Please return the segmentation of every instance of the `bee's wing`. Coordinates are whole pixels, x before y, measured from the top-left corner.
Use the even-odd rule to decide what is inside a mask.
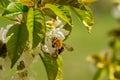
[[[74,50],[73,47],[70,46],[64,43],[63,44],[64,48],[69,51],[73,51]]]

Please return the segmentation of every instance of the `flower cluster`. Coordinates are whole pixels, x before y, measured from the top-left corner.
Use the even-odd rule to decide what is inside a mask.
[[[56,20],[50,20],[46,22],[46,31],[47,29],[45,40],[45,45],[43,47],[43,51],[52,55],[52,54],[56,53],[55,50],[56,52],[55,48],[52,47],[52,44],[53,38],[57,38],[58,40],[62,41],[66,39],[66,35],[67,37],[69,35],[69,31],[68,31],[64,29],[64,25],[61,20],[57,17]]]

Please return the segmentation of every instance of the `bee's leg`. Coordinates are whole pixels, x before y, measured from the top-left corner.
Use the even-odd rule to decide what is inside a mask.
[[[60,48],[62,49],[58,49],[58,54],[60,54],[64,51],[64,47]]]
[[[54,59],[55,61],[58,57],[58,53],[56,52],[52,54],[53,61]]]
[[[55,46],[56,45],[52,44],[52,47],[55,48]]]
[[[56,53],[51,56],[56,59],[58,57],[58,53],[57,55]]]

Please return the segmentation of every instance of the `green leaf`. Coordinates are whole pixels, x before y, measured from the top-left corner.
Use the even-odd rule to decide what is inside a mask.
[[[0,17],[1,15],[5,10],[5,8],[9,5],[10,1],[11,0],[0,0]]]
[[[70,25],[72,26],[71,22],[70,21],[70,16],[69,18],[67,14],[66,16],[65,10],[69,11],[68,10],[66,7],[55,5],[50,4],[46,4],[45,7],[50,9],[59,17]]]
[[[103,76],[105,73],[105,68],[99,68],[96,72],[94,77],[93,80],[102,80]]]
[[[2,14],[5,10],[5,9],[0,7],[0,17]]]
[[[82,0],[83,3],[88,4],[95,2],[97,0]]]
[[[59,9],[63,12],[64,12],[65,15],[69,18],[69,22],[72,24],[71,12],[69,8],[70,7],[64,6],[59,6]],[[70,34],[66,35],[65,40],[68,38],[71,33],[72,29],[72,25],[70,25],[67,23],[66,23],[63,28],[64,29],[67,31],[69,31],[69,33]]]
[[[64,11],[64,13],[67,17],[68,19],[69,17],[69,22],[72,24],[71,12],[70,11],[69,7],[65,6],[59,6],[59,8],[63,13]],[[64,29],[68,31],[69,31],[69,33],[65,38],[65,40],[68,38],[71,33],[72,29],[72,25],[68,25],[70,24],[66,23],[63,28]]]
[[[57,56],[59,57],[55,60],[53,60],[50,58],[51,57],[45,54],[46,55],[42,56],[40,55],[41,58],[45,66],[48,77],[48,80],[62,80],[62,60],[61,56]]]
[[[65,38],[64,40],[66,40],[69,36],[70,35],[72,30],[72,26],[68,24],[65,24],[63,28],[64,29],[68,31],[69,31],[69,33]]]
[[[10,58],[12,62],[11,67],[12,68],[23,52],[26,45],[26,43],[28,39],[28,32],[26,24],[22,23],[23,24],[16,24],[12,26],[9,30],[7,34],[7,47],[8,55]]]
[[[7,6],[10,2],[10,0],[0,0],[0,7],[2,8],[6,8]]]
[[[16,22],[14,21],[2,16],[0,16],[0,28],[3,27],[4,28],[8,26],[6,25],[13,24]]]
[[[44,16],[42,12],[38,10],[34,10],[33,8],[30,8],[28,13],[27,22],[27,26],[29,33],[29,38],[32,45],[32,48],[34,48],[40,43],[44,43],[45,33],[46,30],[45,25],[45,21]]]
[[[46,15],[54,19],[56,19],[56,15],[51,9],[47,8],[43,9],[43,10],[45,14]]]
[[[13,3],[10,3],[7,7],[5,11],[2,15],[12,15],[19,14],[25,12],[29,11],[28,10],[28,9],[25,5],[24,7],[21,3],[15,2],[11,2]]]
[[[74,7],[79,5],[82,1],[80,0],[42,0],[43,2],[41,3],[48,4],[54,4],[61,5],[70,6]]]
[[[63,65],[62,61],[63,63],[62,59],[63,58],[59,55],[57,59],[58,69],[57,76],[55,80],[63,80],[63,70],[62,69]]]
[[[88,28],[89,32],[90,32],[93,26],[94,22],[93,16],[91,10],[86,6],[84,5],[79,8],[71,7],[71,8],[77,16],[78,18],[84,25],[85,26]]]

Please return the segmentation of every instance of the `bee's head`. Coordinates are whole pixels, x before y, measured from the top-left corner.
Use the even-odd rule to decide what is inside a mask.
[[[57,39],[57,37],[52,37],[52,47],[54,48],[56,45],[56,43],[55,43]]]
[[[53,43],[57,38],[58,37],[53,37],[51,38],[52,42]]]

